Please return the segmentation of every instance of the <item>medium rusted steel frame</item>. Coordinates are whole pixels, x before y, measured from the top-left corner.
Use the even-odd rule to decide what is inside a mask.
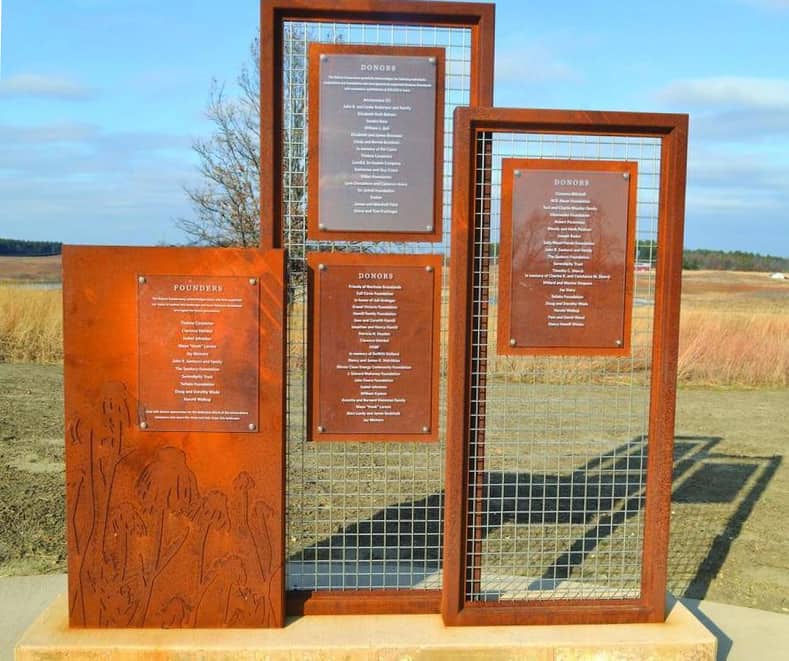
[[[665,605],[676,389],[676,376],[686,175],[688,115],[670,114],[479,108],[457,108],[454,115],[452,225],[452,269],[450,281],[450,335],[448,355],[449,404],[448,419],[447,477],[442,612],[446,625],[457,625],[659,622],[665,619]],[[473,604],[466,602],[468,521],[479,514],[469,510],[469,450],[476,441],[471,435],[471,368],[477,357],[472,343],[473,269],[476,244],[476,148],[478,136],[505,132],[600,135],[659,138],[661,142],[660,201],[658,212],[658,250],[650,393],[649,435],[642,557],[641,598],[629,600],[560,600]],[[485,449],[476,445],[478,455]]]
[[[282,247],[283,243],[282,190],[282,55],[283,23],[290,20],[325,22],[379,23],[403,24],[471,29],[470,104],[475,106],[490,105],[493,101],[494,37],[495,5],[486,3],[423,2],[407,0],[261,0],[260,62],[261,118],[260,248]],[[439,591],[316,591],[288,591],[287,596],[287,613],[292,614],[375,613],[409,612],[414,613],[439,613]],[[449,381],[449,395],[455,386]]]
[[[323,22],[384,23],[471,29],[471,68],[470,105],[487,105],[493,102],[493,66],[495,5],[482,3],[422,2],[405,0],[261,0],[260,82],[261,100],[260,208],[261,212],[260,247],[281,247],[283,238],[282,199],[282,43],[284,22],[291,20]]]

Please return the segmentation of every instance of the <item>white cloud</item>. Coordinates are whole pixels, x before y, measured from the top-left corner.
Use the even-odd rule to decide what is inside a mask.
[[[93,91],[87,87],[65,78],[46,76],[35,74],[19,74],[0,80],[0,97],[35,97],[68,100],[84,100],[93,96]]]
[[[577,80],[581,78],[578,72],[559,58],[548,48],[537,43],[530,44],[520,44],[517,49],[501,50],[496,51],[495,68],[495,74],[496,82],[508,84],[536,82]]]
[[[657,92],[656,96],[659,101],[675,106],[695,107],[705,109],[789,109],[789,80],[768,78],[721,76],[714,77],[674,81]]]

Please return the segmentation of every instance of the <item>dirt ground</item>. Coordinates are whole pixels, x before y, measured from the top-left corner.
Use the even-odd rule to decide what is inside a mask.
[[[784,459],[788,428],[785,417],[789,409],[789,390],[735,390],[681,389],[678,400],[669,589],[676,595],[789,613],[789,530],[785,524],[789,505],[789,472]],[[64,455],[62,400],[62,367],[0,364],[0,576],[65,571]]]

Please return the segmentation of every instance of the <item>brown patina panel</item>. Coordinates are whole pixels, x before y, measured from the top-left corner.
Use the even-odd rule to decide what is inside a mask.
[[[632,283],[637,163],[631,162],[522,159],[504,159],[502,163],[502,218],[497,351],[501,354],[626,355],[630,350],[630,328],[632,308]]]
[[[150,431],[233,432],[254,432],[258,425],[259,307],[259,284],[256,277],[232,276],[191,277],[142,275],[138,276],[139,414],[142,428]]]
[[[367,441],[435,441],[438,433],[439,334],[441,257],[432,255],[362,255],[314,253],[308,256],[312,290],[310,385],[310,438],[315,441],[344,440]]]
[[[443,171],[443,123],[445,54],[442,48],[390,46],[360,46],[312,43],[309,49],[310,80],[309,129],[309,181],[316,183],[308,188],[308,234],[311,239],[338,240],[370,240],[439,241],[441,236]]]
[[[284,261],[282,251],[222,249],[67,247],[63,249],[67,513],[70,624],[77,627],[274,627],[284,624],[283,545],[283,293]],[[230,385],[238,375],[242,395],[256,413],[256,429],[193,420],[179,431],[159,429],[140,401],[140,394],[158,403],[174,389],[173,368],[184,354],[175,343],[179,326],[170,319],[197,319],[209,314],[224,320],[223,330],[215,332],[216,355],[225,356],[223,382]],[[243,324],[228,313],[172,312],[167,308],[152,310],[150,292],[163,291],[174,283],[225,283],[231,298],[242,298]],[[161,382],[151,389],[143,381],[158,370]]]

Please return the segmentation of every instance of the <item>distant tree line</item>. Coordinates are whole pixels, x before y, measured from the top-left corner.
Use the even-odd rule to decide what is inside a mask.
[[[683,256],[683,268],[689,270],[727,270],[746,271],[779,272],[789,271],[789,258],[766,255],[741,251],[726,251],[697,249],[695,250],[685,250]]]
[[[62,248],[62,243],[51,241],[28,241],[24,240],[0,238],[0,256],[48,256],[61,254]]]

